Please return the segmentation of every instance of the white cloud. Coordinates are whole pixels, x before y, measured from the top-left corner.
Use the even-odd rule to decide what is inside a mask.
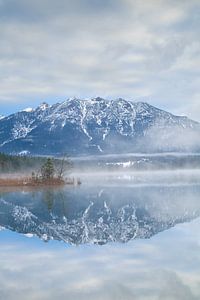
[[[200,92],[197,86],[193,92],[190,82],[199,74],[197,68],[199,63],[198,46],[199,27],[194,12],[200,10],[200,5],[197,0],[187,1],[154,0],[148,1],[130,0],[88,1],[83,2],[79,0],[73,1],[28,1],[20,0],[16,2],[12,0],[1,0],[1,7],[0,36],[1,40],[0,51],[0,103],[23,103],[30,106],[29,100],[35,99],[38,103],[43,98],[52,99],[56,97],[65,97],[75,96],[90,97],[96,95],[114,97],[138,98],[149,97],[151,103],[173,111],[179,108],[181,112],[187,107],[183,104],[188,98],[192,99]],[[195,70],[196,74],[190,75]],[[185,85],[181,84],[185,79]],[[173,85],[176,80],[177,86]]]

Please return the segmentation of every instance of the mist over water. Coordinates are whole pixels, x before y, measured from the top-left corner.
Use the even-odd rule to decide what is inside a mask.
[[[172,185],[176,186],[191,185],[195,185],[200,183],[200,169],[190,169],[186,170],[180,169],[175,170],[166,170],[160,171],[162,170],[140,171],[128,171],[122,170],[117,172],[113,171],[114,172],[97,171],[80,173],[82,172],[73,172],[72,176],[81,178],[83,184],[86,184],[92,186],[97,184],[103,186],[122,186],[120,187],[127,186],[133,187],[140,186],[152,186],[157,185],[163,186]]]
[[[1,245],[0,254],[0,298],[9,300],[44,299],[92,299],[106,300],[131,299],[148,300],[163,299],[182,300],[199,299],[200,295],[199,281],[200,267],[200,237],[199,233],[200,219],[200,170],[197,163],[195,169],[183,166],[169,168],[169,162],[175,155],[170,155],[170,160],[162,155],[161,164],[165,160],[165,168],[161,169],[152,167],[159,160],[154,160],[150,168],[143,164],[138,169],[130,165],[115,165],[120,162],[138,161],[148,157],[143,155],[139,157],[118,157],[102,158],[100,169],[95,158],[85,171],[82,164],[76,164],[70,176],[81,180],[81,186],[51,187],[31,189],[26,187],[14,189],[0,189],[0,241]],[[106,163],[114,163],[110,170]],[[91,159],[84,160],[90,163]]]

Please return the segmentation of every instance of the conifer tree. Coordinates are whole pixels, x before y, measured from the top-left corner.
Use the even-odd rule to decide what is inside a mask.
[[[41,168],[41,173],[43,181],[44,180],[49,180],[53,178],[55,171],[53,162],[51,158],[48,158],[47,160]]]

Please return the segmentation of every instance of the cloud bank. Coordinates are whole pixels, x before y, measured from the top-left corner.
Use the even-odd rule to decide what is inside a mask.
[[[140,1],[136,0],[60,0],[56,1],[50,0],[36,1],[28,0],[0,0],[0,36],[1,40],[0,49],[0,105],[9,111],[8,104],[17,107],[31,104],[34,106],[45,99],[51,103],[69,97],[91,97],[100,96],[108,98],[123,97],[127,99],[144,99],[150,103],[179,114],[185,114],[200,121],[200,96],[199,73],[200,65],[199,18],[200,4],[198,0],[185,1],[159,0]]]

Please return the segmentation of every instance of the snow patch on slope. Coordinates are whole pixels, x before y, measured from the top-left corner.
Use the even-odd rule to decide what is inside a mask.
[[[12,131],[13,138],[16,139],[23,138],[27,136],[27,134],[35,128],[35,126],[30,126],[33,124],[28,124],[26,127],[26,125],[19,122],[16,122],[16,124],[14,124]]]
[[[34,109],[30,107],[28,107],[24,109],[23,108],[22,112],[28,112],[29,113],[34,111]]]

